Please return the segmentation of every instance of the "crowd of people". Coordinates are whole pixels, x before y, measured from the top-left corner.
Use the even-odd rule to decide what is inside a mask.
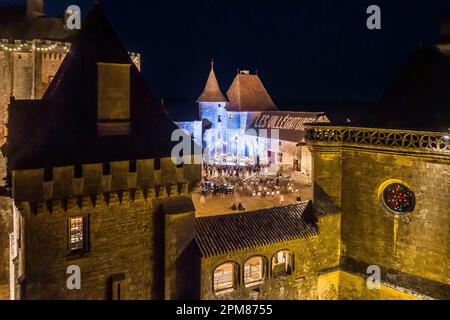
[[[216,177],[231,177],[233,176],[243,178],[247,178],[254,174],[261,173],[263,169],[267,169],[267,166],[258,164],[252,165],[241,166],[237,165],[222,165],[208,164],[204,164],[204,172],[203,176],[211,178]]]
[[[235,201],[231,207],[232,210],[246,211],[240,200],[240,196],[257,197],[261,198],[278,197],[280,205],[285,204],[285,195],[296,195],[296,202],[302,201],[294,184],[293,179],[289,174],[285,176],[280,173],[273,175],[268,175],[265,171],[263,166],[259,165],[249,165],[245,166],[205,164],[201,186],[201,193],[200,202],[201,206],[205,205],[207,197],[217,198],[216,197],[224,198],[229,196],[233,197]]]

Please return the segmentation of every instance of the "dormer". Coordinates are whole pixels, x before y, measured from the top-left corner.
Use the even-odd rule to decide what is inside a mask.
[[[97,128],[98,132],[101,136],[110,135],[125,135],[129,134],[130,128],[130,64],[105,63],[97,62]]]

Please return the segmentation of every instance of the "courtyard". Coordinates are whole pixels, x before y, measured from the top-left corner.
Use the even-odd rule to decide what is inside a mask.
[[[312,199],[312,195],[311,178],[299,172],[293,172],[285,175],[278,178],[278,186],[276,186],[276,175],[259,173],[250,175],[244,178],[237,177],[227,178],[225,184],[225,192],[215,193],[211,192],[203,193],[203,202],[202,199],[202,188],[197,189],[193,194],[192,199],[196,209],[196,216],[199,217],[235,213],[251,211],[296,203],[299,197],[303,201]],[[240,202],[244,210],[240,210],[237,208]],[[237,206],[234,209],[233,205]]]

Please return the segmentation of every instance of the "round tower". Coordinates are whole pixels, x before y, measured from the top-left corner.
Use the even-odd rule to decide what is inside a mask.
[[[227,125],[222,121],[226,121],[225,106],[228,100],[222,92],[216,77],[214,70],[214,63],[212,59],[211,64],[211,69],[202,94],[198,97],[197,102],[199,105],[199,112],[202,123],[210,123],[211,125],[207,128],[203,128],[202,132],[204,132],[202,139],[202,147],[206,149],[210,152],[214,150],[220,136],[223,141],[226,141],[226,131]],[[221,118],[222,123],[220,125],[218,119]],[[219,135],[218,129],[221,131]],[[205,118],[209,121],[204,121]]]

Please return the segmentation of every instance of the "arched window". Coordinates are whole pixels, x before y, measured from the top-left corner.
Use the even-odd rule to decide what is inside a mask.
[[[216,292],[226,290],[234,289],[236,281],[236,267],[234,263],[224,263],[216,268],[214,271],[213,279],[214,291]]]
[[[285,250],[281,250],[276,253],[275,254],[272,258],[272,276],[274,277],[282,275],[288,275],[292,273],[292,255],[289,251]]]
[[[244,269],[244,284],[249,284],[257,282],[260,282],[263,278],[264,267],[263,262],[263,257],[259,256],[256,256],[249,259],[245,262]]]

